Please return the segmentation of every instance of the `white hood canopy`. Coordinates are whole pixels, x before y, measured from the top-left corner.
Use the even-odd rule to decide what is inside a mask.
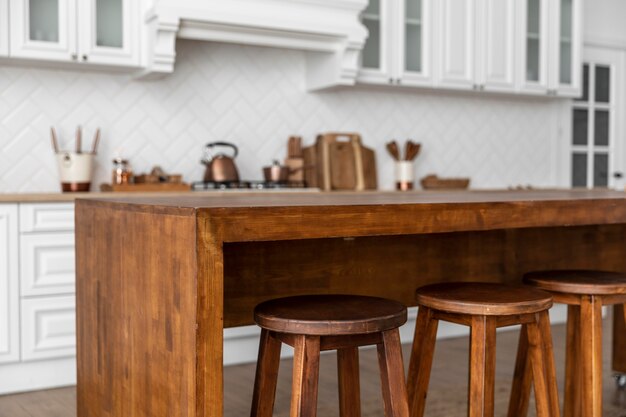
[[[153,39],[146,76],[150,76],[174,72],[176,38],[276,47],[307,51],[307,87],[311,90],[354,84],[358,71],[360,54],[367,36],[367,31],[358,18],[367,5],[367,0],[158,0],[146,18]]]

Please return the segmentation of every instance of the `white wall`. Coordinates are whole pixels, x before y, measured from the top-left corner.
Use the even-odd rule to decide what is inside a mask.
[[[584,23],[584,40],[619,42],[626,46],[626,1],[622,0],[584,0],[584,11],[583,15]]]
[[[189,182],[202,177],[201,157],[203,144],[216,140],[229,140],[241,145],[241,155],[237,160],[243,179],[261,179],[261,166],[285,155],[287,136],[294,134],[303,135],[307,143],[312,143],[316,133],[326,131],[356,131],[362,134],[365,143],[377,150],[380,187],[393,188],[392,164],[384,149],[384,143],[393,138],[403,141],[409,137],[423,143],[423,154],[418,158],[417,178],[432,172],[445,176],[471,176],[475,187],[503,187],[520,184],[554,187],[558,182],[555,166],[559,127],[559,109],[566,101],[541,99],[509,98],[490,95],[440,93],[411,90],[395,90],[355,87],[332,92],[308,93],[304,90],[304,55],[300,52],[264,48],[181,41],[178,46],[177,68],[174,74],[156,82],[134,81],[123,75],[0,66],[0,192],[58,191],[58,176],[50,145],[49,126],[56,125],[66,147],[71,147],[75,126],[81,124],[85,127],[84,142],[90,143],[95,127],[102,126],[103,132],[95,183],[109,181],[111,161],[119,148],[139,173],[158,163],[167,171],[182,173]]]

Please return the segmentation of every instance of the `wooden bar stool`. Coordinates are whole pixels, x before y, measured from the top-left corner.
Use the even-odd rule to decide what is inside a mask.
[[[407,311],[405,306],[397,302],[380,298],[348,295],[312,295],[291,297],[272,300],[260,304],[255,308],[254,317],[257,324],[262,328],[251,413],[251,417],[272,417],[280,356],[281,343],[285,343],[295,348],[294,357],[291,410],[290,417],[312,417],[316,416],[320,351],[337,350],[340,410],[341,417],[360,417],[360,396],[358,346],[377,345],[385,412],[386,417],[408,417],[408,403],[398,327],[407,321]]]
[[[559,417],[558,398],[548,310],[552,305],[552,297],[546,292],[526,287],[519,287],[487,283],[446,283],[426,286],[417,290],[417,301],[419,308],[408,374],[408,391],[411,417],[423,417],[439,320],[469,326],[471,331],[468,412],[469,417],[485,417],[494,415],[494,398],[496,346],[496,328],[522,324],[523,328],[520,338],[526,340],[527,351],[533,371],[532,378],[534,383],[538,417]]]
[[[549,292],[553,295],[554,301],[568,305],[566,348],[566,369],[565,378],[564,417],[602,417],[602,305],[626,304],[626,275],[613,272],[577,270],[530,272],[523,277],[525,283]],[[512,391],[511,401],[517,403],[520,409],[527,407],[528,399],[527,384],[529,371],[525,364],[524,354],[518,354],[518,366],[521,375],[517,379],[519,388]],[[521,413],[516,416],[526,415]]]

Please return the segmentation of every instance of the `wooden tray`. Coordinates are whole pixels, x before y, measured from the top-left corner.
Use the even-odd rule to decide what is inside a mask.
[[[435,175],[429,175],[423,178],[422,178],[420,182],[423,189],[428,190],[435,190],[458,189],[468,189],[470,182],[470,178],[440,178]]]
[[[100,187],[101,191],[108,192],[179,192],[190,191],[191,189],[190,185],[186,183],[153,183],[131,184],[114,185],[103,183]]]

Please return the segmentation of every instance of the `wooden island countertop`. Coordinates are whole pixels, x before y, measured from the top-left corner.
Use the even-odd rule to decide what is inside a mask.
[[[295,193],[222,194],[211,196],[109,198],[105,200],[77,200],[76,207],[78,368],[78,417],[99,416],[131,417],[144,416],[222,416],[222,370],[223,328],[252,323],[252,307],[265,299],[305,293],[350,293],[388,297],[415,306],[415,289],[428,283],[455,280],[467,281],[518,282],[525,271],[553,268],[595,268],[626,272],[626,193],[608,191],[468,191],[407,193],[386,192],[301,194]],[[616,367],[626,367],[626,359],[616,355]]]

